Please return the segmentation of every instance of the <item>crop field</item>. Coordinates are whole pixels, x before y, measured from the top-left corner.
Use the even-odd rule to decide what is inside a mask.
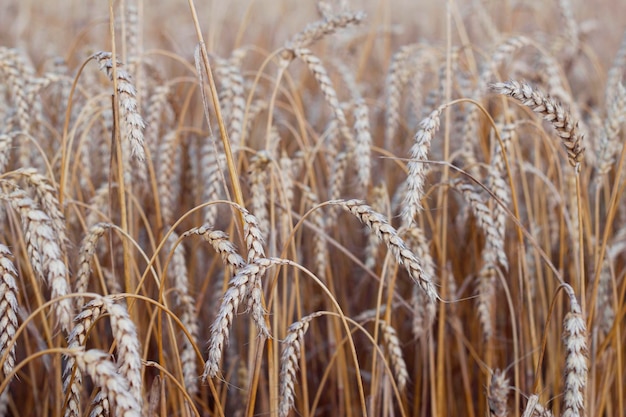
[[[0,1],[0,416],[412,417],[578,417],[626,417],[626,131],[626,4],[621,0],[420,0],[154,0]]]

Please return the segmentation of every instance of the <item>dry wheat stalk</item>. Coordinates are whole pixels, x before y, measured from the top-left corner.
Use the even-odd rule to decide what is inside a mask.
[[[143,131],[146,126],[139,112],[136,90],[132,82],[130,74],[118,63],[116,68],[117,80],[117,92],[119,95],[119,104],[126,128],[132,156],[139,161],[145,161],[144,140]],[[113,81],[113,63],[111,53],[105,52],[98,52],[92,56],[98,61],[101,70],[105,71],[108,77]]]
[[[383,339],[394,371],[397,384],[399,390],[404,391],[409,377],[408,370],[402,352],[396,330],[387,322],[381,321],[380,323],[383,333]]]
[[[300,355],[304,336],[312,319],[321,316],[322,312],[315,312],[290,325],[287,331],[287,336],[282,342],[283,347],[281,357],[280,386],[279,417],[286,417],[293,406],[294,402],[294,388]]]
[[[436,300],[439,298],[431,279],[424,271],[420,261],[407,247],[403,240],[400,238],[395,228],[391,226],[383,215],[374,211],[362,201],[358,200],[335,200],[328,203],[337,205],[356,216],[360,221],[366,225],[377,235],[379,239],[385,243],[400,265],[404,266],[414,282],[422,288],[431,299]]]
[[[491,85],[492,89],[499,94],[507,95],[512,97],[542,116],[545,120],[551,123],[561,138],[563,144],[567,151],[569,163],[578,169],[583,159],[585,149],[581,145],[582,137],[579,132],[578,125],[572,118],[569,113],[564,110],[561,105],[524,82],[510,81],[502,83],[496,83]]]
[[[122,374],[118,373],[116,367],[110,359],[108,354],[100,350],[92,349],[87,351],[79,350],[73,351],[73,355],[77,364],[82,371],[88,373],[96,386],[107,393],[108,399],[118,416],[125,417],[140,417],[142,414],[142,409],[140,403],[134,398],[129,389],[129,382]]]
[[[402,214],[405,224],[410,225],[414,220],[416,214],[422,210],[421,199],[424,193],[424,185],[428,167],[427,163],[431,142],[439,127],[441,114],[447,105],[441,105],[420,123],[420,129],[416,134],[414,140],[415,142],[411,149],[411,160],[407,163],[409,172],[405,181],[407,188],[405,193]]]
[[[254,286],[250,289],[252,283],[256,281],[260,282],[261,276],[273,265],[287,263],[283,260],[274,258],[257,258],[243,268],[230,280],[228,289],[224,295],[217,317],[211,327],[211,335],[209,343],[209,349],[208,358],[205,364],[204,371],[201,379],[205,380],[209,377],[214,377],[218,374],[224,346],[228,343],[230,328],[240,303],[247,299],[254,298],[250,291],[258,291],[258,288]],[[266,325],[263,317],[254,317],[255,312],[253,312],[253,318],[261,335],[269,336],[270,332]]]
[[[492,417],[506,417],[508,414],[507,401],[508,393],[510,389],[509,384],[509,380],[504,371],[497,369],[492,373],[491,381],[488,392],[488,399],[489,409]]]
[[[18,290],[17,284],[18,274],[11,259],[12,255],[8,247],[0,243],[0,357],[6,355],[8,346],[15,335],[18,325],[17,315],[18,309],[18,300],[17,302]],[[10,374],[14,367],[15,361],[15,344],[13,343],[10,348],[9,352],[6,359],[2,364],[2,368],[5,378]]]
[[[48,215],[39,209],[31,198],[23,191],[14,187],[14,192],[0,194],[1,198],[9,202],[13,209],[17,211],[20,216],[24,235],[31,264],[35,273],[41,280],[46,282],[51,290],[51,297],[55,298],[65,296],[71,292],[69,283],[68,272],[63,261],[63,256],[55,230]],[[55,310],[59,323],[64,331],[69,332],[72,326],[73,308],[71,299],[66,298],[55,302]]]

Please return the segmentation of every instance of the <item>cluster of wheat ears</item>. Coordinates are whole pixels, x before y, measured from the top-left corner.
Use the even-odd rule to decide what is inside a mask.
[[[623,175],[626,104],[626,36],[619,48],[619,12],[606,22],[588,20],[574,1],[532,2],[445,1],[418,14],[408,2],[353,2],[234,2],[233,9],[176,1],[75,4],[54,18],[54,2],[8,2],[0,20],[0,250],[0,416],[430,416],[625,416],[626,212]]]

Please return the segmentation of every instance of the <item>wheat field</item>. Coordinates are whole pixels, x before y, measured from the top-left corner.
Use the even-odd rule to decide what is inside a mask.
[[[626,127],[626,5],[619,0],[583,1],[446,0],[202,1],[194,0],[0,1],[0,416],[304,416],[626,417],[626,212],[624,172]]]

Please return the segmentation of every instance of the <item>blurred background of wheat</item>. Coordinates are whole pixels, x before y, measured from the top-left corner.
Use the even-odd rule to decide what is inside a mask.
[[[31,416],[123,415],[280,416],[626,416],[624,349],[626,215],[623,192],[626,49],[626,2],[602,1],[265,1],[22,1],[0,0],[0,364],[0,415]]]

